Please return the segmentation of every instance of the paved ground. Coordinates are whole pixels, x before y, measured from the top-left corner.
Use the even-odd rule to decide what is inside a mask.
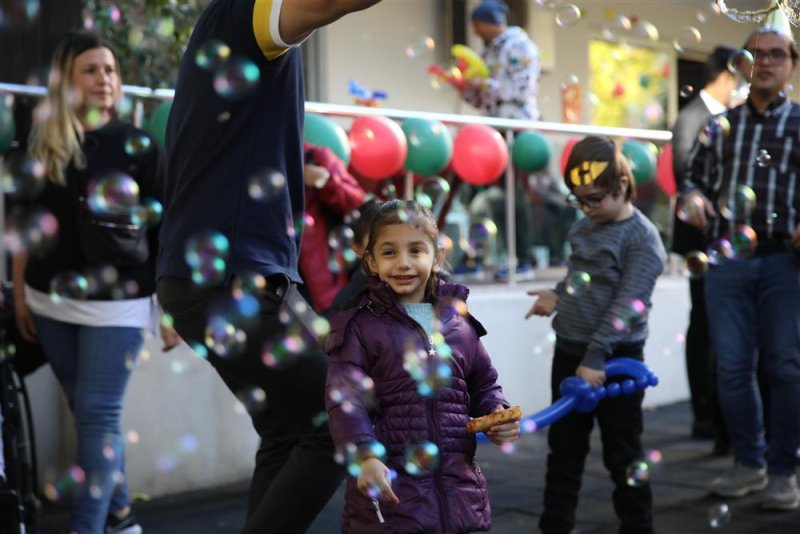
[[[687,534],[713,532],[744,534],[791,534],[800,532],[800,511],[784,513],[768,513],[758,510],[758,495],[737,500],[725,501],[708,496],[706,489],[709,481],[717,473],[731,465],[731,457],[718,458],[711,456],[711,442],[693,440],[688,437],[690,414],[687,402],[646,412],[645,446],[648,450],[660,452],[663,461],[653,466],[651,477],[654,492],[656,528],[660,534]],[[524,437],[513,454],[506,454],[490,443],[482,443],[479,448],[478,459],[489,482],[495,533],[510,534],[535,532],[541,505],[544,478],[545,436],[537,434]],[[175,496],[137,504],[137,512],[147,534],[225,534],[239,532],[244,514],[245,484],[237,486]],[[595,440],[585,476],[578,515],[579,521],[575,534],[611,534],[616,532],[615,518],[610,499],[611,485],[601,463],[599,442]],[[341,488],[308,531],[312,534],[338,533],[339,515],[342,504]],[[61,534],[66,517],[64,509],[47,508],[42,527],[42,534]],[[715,528],[711,524],[713,519],[721,520],[721,525]],[[722,505],[727,505],[729,513],[719,514]]]

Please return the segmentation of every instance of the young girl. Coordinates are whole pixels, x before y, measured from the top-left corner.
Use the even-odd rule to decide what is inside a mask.
[[[342,532],[458,533],[490,529],[491,520],[485,480],[474,460],[476,440],[465,428],[471,417],[486,415],[508,406],[497,380],[497,374],[479,338],[486,330],[464,310],[468,291],[465,287],[445,282],[439,273],[445,256],[437,245],[438,229],[430,211],[411,201],[391,201],[384,204],[373,220],[363,262],[369,276],[368,291],[357,306],[334,316],[326,348],[331,357],[326,388],[326,402],[331,431],[338,450],[347,452],[349,473],[342,524]],[[496,445],[513,441],[519,437],[518,421],[495,426],[486,433]]]
[[[586,217],[576,223],[570,231],[569,241],[572,249],[566,278],[553,290],[527,292],[539,297],[526,316],[536,315],[549,316],[556,311],[553,327],[557,335],[551,380],[553,402],[560,398],[559,385],[566,377],[577,375],[595,387],[605,382],[604,364],[607,359],[620,356],[643,359],[643,350],[648,331],[646,314],[655,283],[665,264],[666,255],[656,228],[632,203],[635,198],[635,183],[630,167],[613,142],[605,138],[587,137],[575,145],[566,165],[565,178],[571,203],[583,210]],[[569,533],[573,528],[585,458],[588,453],[593,421],[597,417],[602,435],[604,462],[616,487],[613,496],[614,506],[621,523],[620,532],[652,533],[652,493],[646,481],[629,479],[628,472],[643,455],[641,443],[642,423],[641,402],[644,394],[639,393],[601,400],[594,413],[571,413],[551,426],[548,435],[549,449],[543,511],[539,525],[543,533]]]

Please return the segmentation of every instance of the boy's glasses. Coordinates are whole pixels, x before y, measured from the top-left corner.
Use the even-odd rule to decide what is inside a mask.
[[[769,59],[770,61],[778,63],[786,60],[790,55],[790,53],[784,49],[780,48],[774,48],[767,50],[759,49],[747,49],[747,51],[751,53],[754,61]]]
[[[593,209],[598,208],[608,194],[607,191],[599,195],[594,195],[581,198],[571,193],[567,195],[566,200],[571,207],[583,209],[581,208]]]

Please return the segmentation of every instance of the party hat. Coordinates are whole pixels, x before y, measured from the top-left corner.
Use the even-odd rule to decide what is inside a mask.
[[[784,10],[785,8],[779,0],[769,0],[767,7],[768,11],[767,15],[762,24],[762,27],[771,29],[778,33],[786,36],[793,40],[794,38],[790,22]]]

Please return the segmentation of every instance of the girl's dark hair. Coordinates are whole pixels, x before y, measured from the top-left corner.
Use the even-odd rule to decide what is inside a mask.
[[[368,276],[376,276],[371,270],[367,262],[367,256],[371,256],[375,260],[374,249],[381,231],[386,227],[392,225],[408,225],[422,232],[432,242],[434,249],[434,254],[438,254],[439,248],[438,242],[439,232],[436,220],[431,211],[414,200],[390,200],[382,204],[375,214],[370,227],[368,241],[361,267]],[[435,271],[429,278],[426,286],[425,299],[429,300],[433,298],[439,274]]]
[[[358,209],[359,214],[357,218],[352,224],[352,228],[354,236],[353,241],[359,244],[363,243],[364,238],[369,235],[370,228],[375,216],[380,208],[381,202],[374,198],[365,201]]]
[[[621,192],[621,177],[625,175],[628,179],[628,186],[625,196],[626,201],[634,201],[636,197],[636,183],[629,164],[615,143],[611,139],[604,137],[588,136],[574,145],[566,164],[564,175],[565,183],[571,192],[579,184],[575,184],[572,179],[574,170],[582,170],[586,163],[595,162],[604,162],[608,164],[602,172],[594,178],[593,182],[597,188],[605,190],[616,196]]]

